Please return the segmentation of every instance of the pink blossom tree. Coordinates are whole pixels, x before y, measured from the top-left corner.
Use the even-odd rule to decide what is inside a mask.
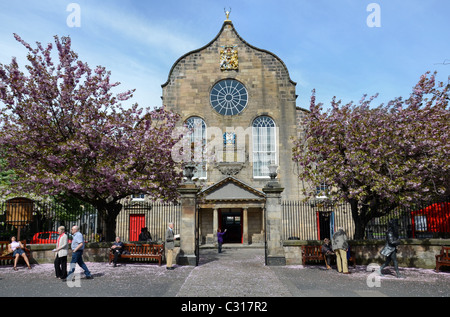
[[[322,104],[316,104],[314,92],[311,99],[310,112],[304,119],[305,133],[304,137],[296,141],[293,158],[301,167],[300,177],[312,185],[304,189],[307,196],[314,196],[317,184],[328,184],[327,196],[333,201],[344,201],[350,203],[356,228],[355,239],[363,238],[366,225],[373,218],[382,216],[397,206],[411,204],[412,202],[447,197],[450,193],[450,113],[449,108],[450,84],[436,83],[435,74],[428,73],[423,75],[408,99],[397,98],[388,104],[375,107],[369,106],[376,96],[367,100],[366,96],[356,105],[352,103],[343,105],[334,98],[328,111],[323,111]]]
[[[163,108],[152,110],[139,108],[137,103],[127,109],[119,103],[132,98],[133,90],[114,95],[112,91],[119,83],[110,83],[110,72],[99,66],[93,69],[78,59],[77,55],[71,48],[70,37],[54,38],[58,56],[58,63],[53,63],[51,42],[46,48],[37,41],[37,48],[33,48],[16,34],[16,39],[28,49],[28,75],[22,72],[14,57],[9,65],[0,65],[0,115],[0,145],[5,154],[6,169],[14,169],[15,175],[11,180],[14,191],[53,195],[62,193],[89,203],[96,207],[102,220],[106,223],[105,237],[109,242],[115,239],[116,218],[122,207],[120,200],[132,194],[145,193],[157,199],[174,200],[177,195],[177,188],[182,179],[182,173],[178,163],[172,160],[171,149],[178,140],[171,135],[179,116]]]

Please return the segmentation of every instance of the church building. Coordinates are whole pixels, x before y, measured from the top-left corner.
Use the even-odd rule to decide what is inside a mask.
[[[298,200],[302,198],[302,184],[298,177],[297,166],[292,159],[293,139],[301,134],[300,118],[306,111],[296,106],[296,83],[291,79],[287,68],[283,61],[273,53],[253,46],[241,37],[227,16],[217,36],[207,45],[181,56],[174,64],[170,70],[167,81],[162,85],[162,102],[165,107],[181,115],[180,123],[191,130],[190,139],[193,150],[200,154],[200,160],[195,160],[196,169],[193,178],[202,188],[197,197],[199,212],[199,229],[202,243],[212,243],[217,228],[226,229],[225,242],[232,243],[263,243],[265,194],[262,190],[270,180],[270,174],[276,172],[276,179],[283,188],[282,199],[289,200]]]

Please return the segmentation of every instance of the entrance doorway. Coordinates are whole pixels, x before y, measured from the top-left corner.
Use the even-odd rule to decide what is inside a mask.
[[[219,225],[223,233],[226,228],[227,232],[223,238],[225,243],[243,243],[243,232],[242,209],[221,209],[220,212],[221,216],[219,217],[220,221]]]
[[[129,241],[138,241],[139,239],[139,235],[141,231],[142,228],[145,227],[145,215],[143,214],[130,214],[129,223]]]
[[[332,236],[334,232],[334,213],[325,213],[317,212],[317,217],[318,235],[320,240],[322,240],[326,238],[331,239]]]

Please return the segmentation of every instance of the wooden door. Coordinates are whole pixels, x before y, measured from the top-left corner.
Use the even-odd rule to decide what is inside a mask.
[[[129,225],[130,223],[129,234],[129,241],[138,241],[139,239],[139,234],[141,233],[141,229],[146,226],[145,225],[145,215],[143,214],[130,214]]]

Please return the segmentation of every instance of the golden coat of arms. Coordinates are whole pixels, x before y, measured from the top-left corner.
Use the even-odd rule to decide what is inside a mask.
[[[223,70],[237,70],[239,65],[238,58],[238,50],[237,52],[236,46],[221,46],[224,48],[220,50],[220,69]]]

